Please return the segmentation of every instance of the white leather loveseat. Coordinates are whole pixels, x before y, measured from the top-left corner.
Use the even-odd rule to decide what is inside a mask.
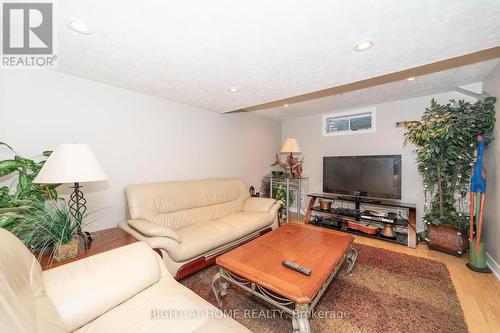
[[[175,280],[167,271],[162,260],[149,246],[142,242],[136,243],[77,261],[43,272],[37,260],[21,242],[12,234],[0,228],[0,332],[17,333],[35,332],[40,333],[57,333],[76,332],[80,333],[139,332],[149,333],[166,332],[199,332],[210,333],[249,332],[246,328],[230,318],[223,317],[221,312]]]
[[[214,262],[216,256],[278,226],[277,213],[280,206],[274,199],[250,197],[247,185],[241,179],[208,179],[202,180],[167,182],[133,185],[125,188],[130,220],[121,222],[119,226],[137,239],[147,242],[152,248],[159,249],[168,270],[175,278],[180,279]]]

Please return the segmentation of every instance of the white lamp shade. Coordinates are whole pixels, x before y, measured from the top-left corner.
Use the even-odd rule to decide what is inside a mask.
[[[80,144],[60,144],[49,157],[33,182],[36,183],[66,183],[87,182],[107,180],[107,177],[92,151],[88,145]]]
[[[282,147],[281,152],[282,154],[297,153],[301,153],[301,151],[297,141],[295,138],[287,138]]]

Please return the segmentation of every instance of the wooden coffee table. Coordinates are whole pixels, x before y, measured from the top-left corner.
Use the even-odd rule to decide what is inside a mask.
[[[308,319],[320,298],[340,268],[345,259],[348,263],[347,272],[351,273],[356,260],[357,254],[352,245],[354,237],[350,235],[337,233],[323,228],[307,225],[292,223],[283,226],[218,257],[216,263],[219,267],[219,272],[213,277],[212,289],[220,307],[222,303],[221,296],[225,295],[229,283],[248,292],[291,315],[294,332],[306,333],[311,332]],[[292,261],[312,270],[311,276],[307,276],[285,267],[280,263],[284,260]]]

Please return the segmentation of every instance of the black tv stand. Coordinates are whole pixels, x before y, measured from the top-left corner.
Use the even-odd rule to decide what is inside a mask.
[[[357,203],[362,203],[377,204],[381,203],[381,200],[376,199],[372,199],[360,196],[337,196],[338,199],[346,201],[354,201]]]
[[[324,227],[391,242],[407,245],[409,247],[415,248],[417,243],[416,230],[416,205],[412,203],[405,203],[397,200],[373,199],[359,196],[355,196],[326,193],[307,194],[310,199],[304,221],[306,223],[317,224]],[[382,208],[390,209],[397,212],[397,217],[391,222],[375,221],[368,218],[360,217],[360,209],[362,204],[366,204],[374,206],[375,211],[378,206]],[[334,203],[337,202],[346,202],[354,205],[357,213],[356,217],[346,212],[344,214],[336,212],[333,208],[328,211],[321,210],[317,202],[319,199],[330,200]],[[378,232],[374,234],[363,232],[351,227],[354,226],[364,225],[379,226],[380,230],[387,228],[392,228],[396,227],[406,229],[407,234],[397,238],[385,237],[383,232]],[[315,223],[315,216],[320,216],[325,217],[333,223]],[[400,211],[407,211],[407,219],[401,216]]]

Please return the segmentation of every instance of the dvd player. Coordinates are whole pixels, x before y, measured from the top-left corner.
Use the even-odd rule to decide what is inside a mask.
[[[388,223],[394,223],[394,219],[392,219],[384,217],[377,216],[363,215],[362,213],[361,218],[365,219],[369,219],[369,220],[381,222]]]
[[[392,212],[387,213],[383,212],[379,212],[375,211],[366,210],[361,213],[361,218],[370,220],[375,221],[387,223],[395,223],[397,218],[397,214]]]
[[[355,209],[343,208],[337,207],[339,208],[333,208],[331,209],[331,213],[337,214],[340,215],[348,216],[356,218],[359,214],[359,212]]]

